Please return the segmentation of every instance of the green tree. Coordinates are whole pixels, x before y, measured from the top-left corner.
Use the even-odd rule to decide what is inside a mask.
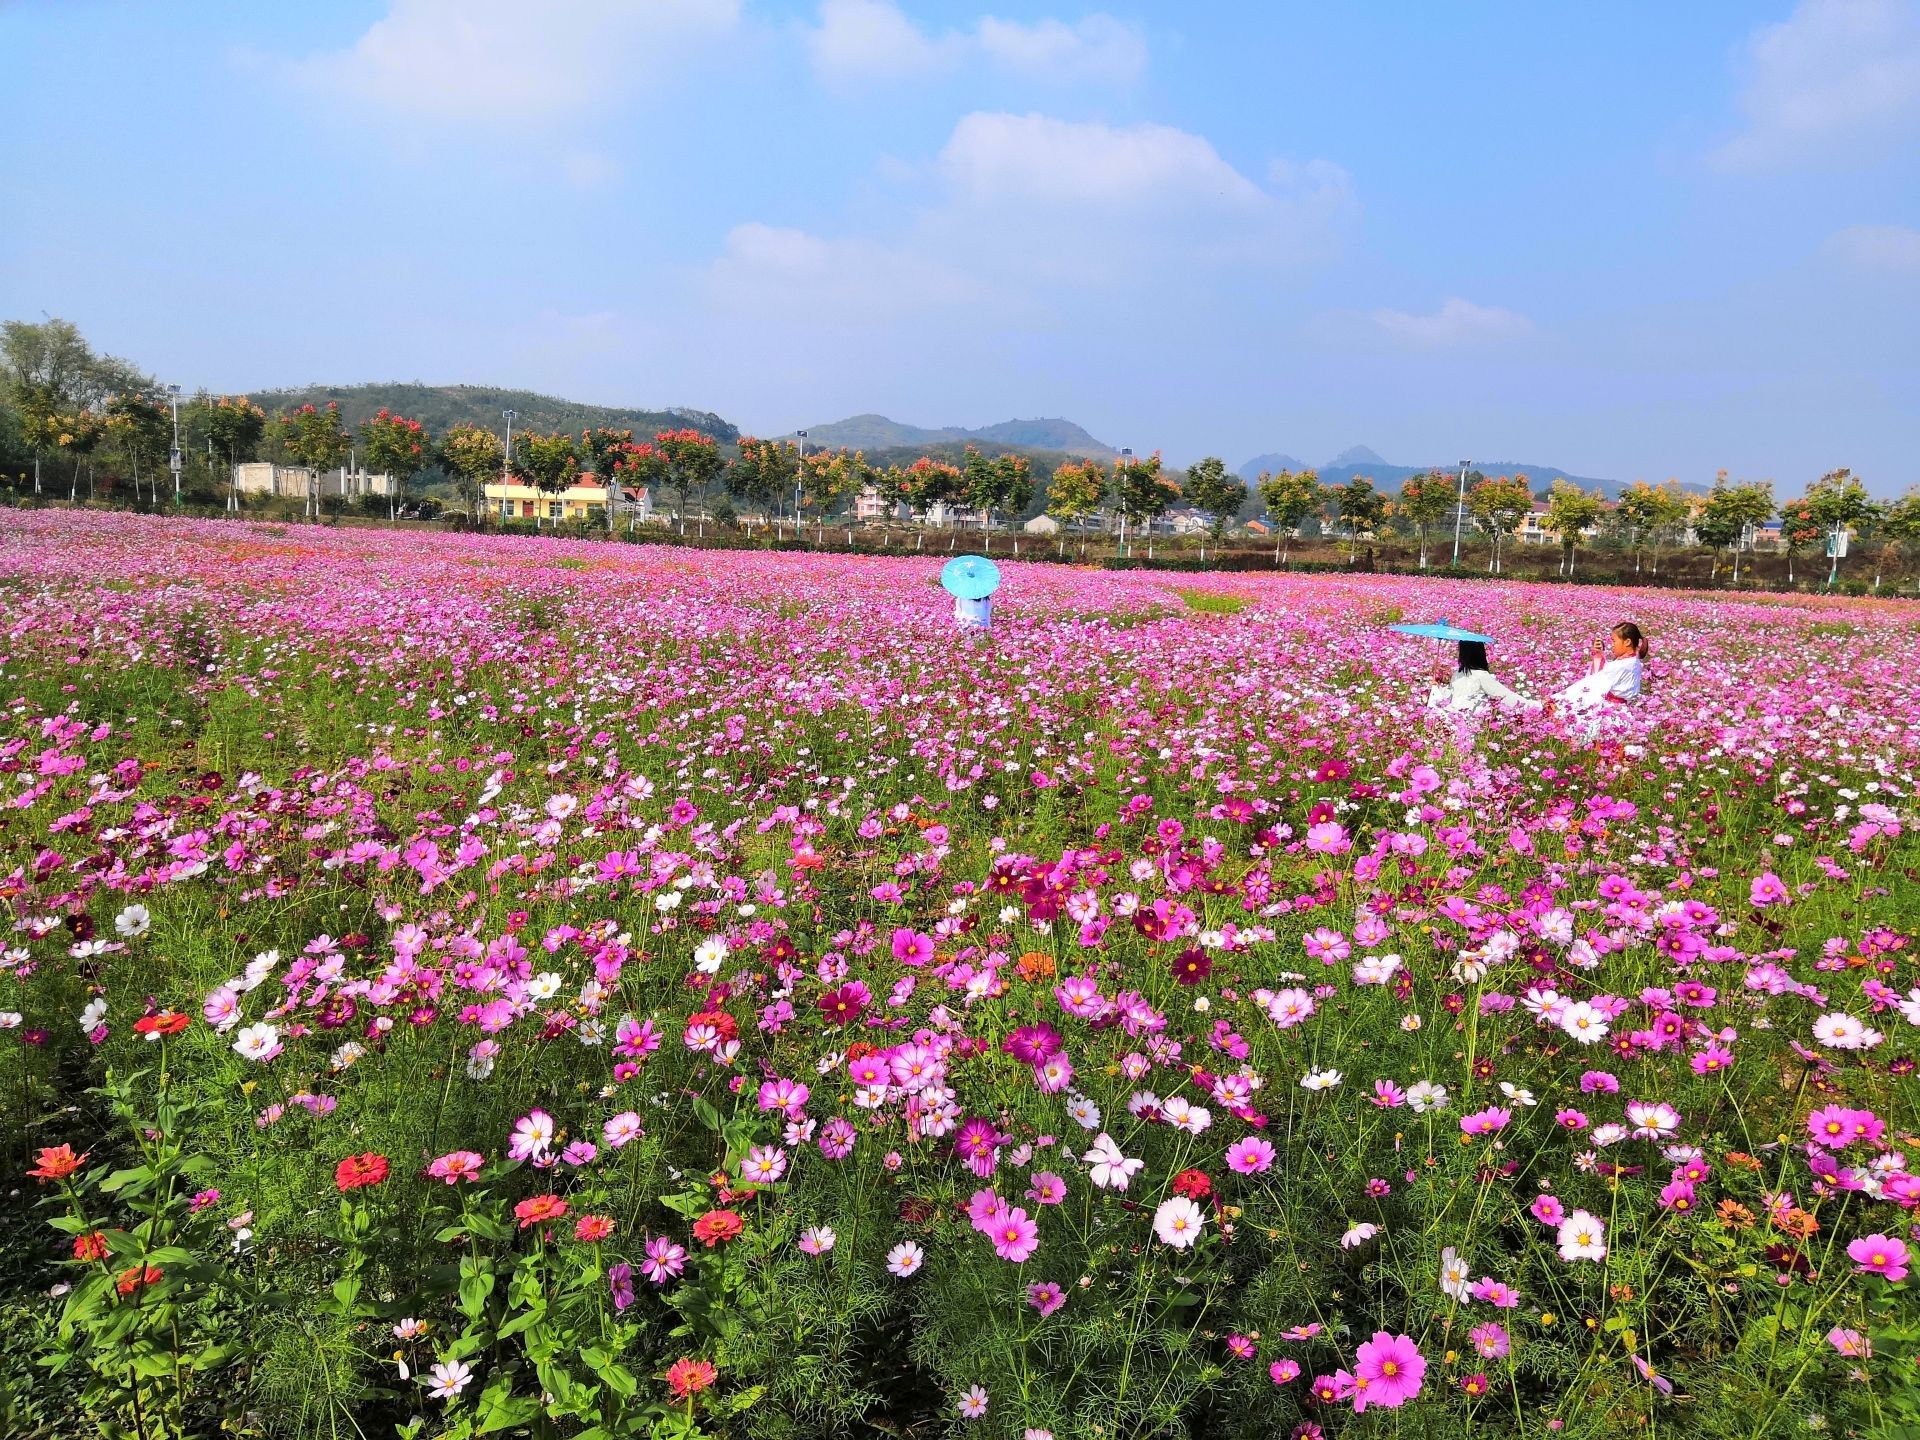
[[[157,503],[157,474],[165,465],[170,445],[170,417],[168,411],[140,396],[128,394],[114,397],[108,404],[105,424],[108,440],[129,465],[137,502],[143,462]]]
[[[1739,545],[1749,529],[1761,525],[1775,513],[1775,503],[1770,482],[1731,483],[1725,470],[1717,473],[1713,487],[1697,511],[1694,527],[1696,537],[1711,550],[1730,549],[1733,560],[1733,582],[1737,585],[1739,576]]]
[[[484,491],[487,484],[501,478],[503,471],[502,445],[499,437],[490,429],[464,422],[450,427],[440,440],[438,448],[440,464],[454,480],[456,492],[467,506],[469,515],[477,521],[485,514]]]
[[[775,440],[761,440],[744,435],[738,442],[738,457],[727,469],[724,481],[728,494],[760,507],[770,521],[781,503],[794,492],[799,463],[799,451],[794,443]]]
[[[1362,532],[1373,533],[1386,515],[1386,499],[1376,490],[1370,477],[1352,476],[1346,484],[1334,488],[1332,492],[1340,519],[1346,526],[1350,543],[1349,560],[1353,559],[1357,551],[1357,539]]]
[[[0,326],[0,400],[18,414],[20,433],[34,455],[37,494],[40,464],[49,453],[59,452],[74,459],[76,490],[79,461],[99,442],[98,425],[104,418],[104,407],[113,396],[155,390],[155,382],[124,359],[96,355],[73,323],[55,317],[42,323],[10,321]],[[78,419],[83,412],[93,418]]]
[[[1413,527],[1418,539],[1420,568],[1425,569],[1428,563],[1428,535],[1430,528],[1451,513],[1457,504],[1457,483],[1452,473],[1429,471],[1406,478],[1393,505],[1393,513]]]
[[[1832,562],[1827,583],[1830,587],[1837,579],[1840,557],[1840,539],[1846,532],[1873,519],[1877,509],[1863,483],[1848,469],[1842,468],[1827,473],[1809,487],[1803,499],[1806,511],[1829,537]]]
[[[801,464],[801,484],[804,509],[811,509],[821,520],[830,515],[841,503],[857,496],[875,474],[861,452],[823,449],[807,454]]]
[[[313,474],[309,497],[310,503],[317,502],[320,472],[344,464],[351,450],[351,440],[342,422],[337,404],[331,402],[321,408],[308,403],[276,419],[275,428],[283,451],[296,464],[307,467]]]
[[[1683,522],[1690,512],[1690,503],[1675,480],[1670,479],[1660,486],[1653,486],[1644,481],[1637,481],[1623,490],[1615,510],[1616,523],[1626,533],[1629,546],[1634,551],[1636,575],[1641,570],[1640,547],[1643,540],[1652,546],[1653,572],[1657,576],[1661,538]]]
[[[1156,452],[1148,457],[1123,456],[1115,462],[1113,486],[1114,505],[1124,525],[1130,522],[1136,525],[1145,524],[1164,513],[1180,493],[1163,474],[1161,456]]]
[[[1216,546],[1248,498],[1248,485],[1228,471],[1223,461],[1216,457],[1205,457],[1188,468],[1183,493],[1188,502],[1209,516],[1211,536]]]
[[[910,512],[923,521],[935,504],[952,503],[962,492],[963,477],[959,467],[923,456],[908,466],[888,471],[886,486],[890,494],[908,505]]]
[[[420,421],[395,414],[384,408],[359,428],[366,453],[366,464],[370,471],[387,473],[392,480],[388,501],[389,519],[394,514],[400,492],[404,492],[418,473],[429,463],[432,455],[431,437]]]
[[[1065,525],[1082,521],[1098,510],[1107,492],[1108,476],[1098,461],[1093,459],[1078,459],[1065,462],[1055,470],[1050,480],[1047,495],[1047,513]]]
[[[1284,560],[1290,553],[1290,539],[1296,535],[1304,520],[1322,504],[1324,492],[1316,471],[1309,469],[1296,472],[1283,470],[1277,474],[1262,473],[1255,485],[1276,530],[1276,560]]]
[[[1920,485],[1908,490],[1902,497],[1886,506],[1881,514],[1880,529],[1889,541],[1897,547],[1911,566],[1920,564]]]
[[[206,435],[212,442],[217,452],[225,457],[230,485],[233,467],[244,461],[252,459],[265,433],[266,417],[263,408],[245,396],[233,397],[205,397],[205,405],[192,407],[194,411],[204,411],[202,418]],[[230,490],[230,500],[237,500]]]
[[[581,430],[577,448],[584,466],[605,488],[607,496],[606,515],[609,532],[614,529],[616,495],[621,482],[615,471],[634,439],[631,428],[588,427]]]
[[[1529,482],[1525,474],[1511,477],[1482,477],[1468,493],[1467,506],[1477,523],[1488,532],[1493,542],[1493,554],[1489,567],[1490,573],[1501,573],[1503,543],[1506,537],[1514,533],[1531,510],[1534,502]]]
[[[1584,491],[1565,479],[1556,479],[1551,488],[1548,501],[1547,524],[1559,534],[1562,553],[1562,571],[1569,576],[1574,572],[1574,557],[1585,530],[1595,524],[1602,512],[1602,504],[1599,498]]]
[[[984,529],[990,528],[995,511],[1022,512],[1031,501],[1033,487],[1027,457],[1014,454],[987,457],[968,445],[961,468],[960,495],[965,504],[981,513]]]
[[[513,465],[515,472],[525,476],[543,495],[558,496],[572,487],[579,475],[579,456],[572,436],[564,432],[542,433],[526,430],[515,433]],[[536,526],[541,519],[536,513]]]

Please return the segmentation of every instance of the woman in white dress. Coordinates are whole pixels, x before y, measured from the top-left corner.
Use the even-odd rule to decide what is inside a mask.
[[[1638,702],[1642,695],[1645,663],[1650,653],[1648,641],[1634,622],[1622,622],[1613,628],[1607,641],[1596,641],[1590,673],[1567,687],[1554,697],[1554,707],[1570,712],[1591,714],[1595,718],[1612,708],[1630,706]]]
[[[1509,704],[1532,710],[1542,709],[1542,702],[1519,694],[1496,678],[1489,669],[1485,642],[1481,641],[1460,641],[1458,647],[1458,666],[1450,675],[1443,666],[1435,671],[1427,699],[1428,708],[1456,713],[1475,713],[1494,703]]]

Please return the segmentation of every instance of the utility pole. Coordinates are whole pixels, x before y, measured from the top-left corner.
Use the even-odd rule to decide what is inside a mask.
[[[1469,458],[1460,462],[1459,484],[1456,511],[1456,522],[1452,564],[1453,568],[1458,568],[1460,556],[1461,537],[1464,514],[1464,494],[1466,477],[1472,462]]]
[[[809,433],[803,429],[796,432],[799,450],[798,458],[800,463],[797,469],[795,490],[796,512],[796,541],[799,537],[799,529],[802,522],[802,476],[804,472],[805,442]]]
[[[517,414],[512,408],[503,411],[506,428],[506,443],[503,455],[502,487],[503,491],[503,519],[507,513],[508,501],[506,497],[506,491],[511,482],[511,448],[513,423]],[[484,511],[484,493],[482,499],[482,508]]]

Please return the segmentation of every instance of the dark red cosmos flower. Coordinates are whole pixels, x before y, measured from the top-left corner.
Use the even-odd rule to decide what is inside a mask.
[[[345,1158],[337,1165],[335,1175],[337,1188],[343,1193],[356,1189],[380,1184],[388,1177],[389,1163],[385,1156],[372,1152]]]
[[[1173,977],[1178,983],[1189,986],[1198,984],[1210,974],[1213,964],[1211,957],[1202,949],[1194,946],[1180,952],[1174,959],[1171,966]]]
[[[818,1006],[830,1023],[845,1025],[857,1019],[871,1001],[871,994],[862,982],[851,981],[823,994],[818,1001]]]

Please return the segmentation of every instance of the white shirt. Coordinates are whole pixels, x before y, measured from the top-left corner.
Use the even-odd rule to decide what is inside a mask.
[[[1486,670],[1463,670],[1456,672],[1446,686],[1435,685],[1430,688],[1427,701],[1428,707],[1459,713],[1470,713],[1483,709],[1491,702],[1510,703],[1532,709],[1539,709],[1542,703],[1518,694]]]
[[[1565,688],[1556,698],[1569,709],[1584,710],[1608,704],[1632,704],[1641,697],[1643,666],[1637,654],[1624,657],[1608,660],[1588,675]]]
[[[956,597],[955,610],[955,622],[962,628],[986,629],[990,626],[991,610],[991,596],[974,599]]]

